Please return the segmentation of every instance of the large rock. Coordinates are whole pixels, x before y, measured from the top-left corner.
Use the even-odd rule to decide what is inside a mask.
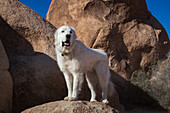
[[[136,70],[142,68],[146,73],[149,67],[153,61],[158,59],[163,58],[167,51],[170,50],[170,45],[168,37],[166,32],[162,25],[156,20],[148,10],[145,0],[85,0],[81,1],[75,0],[69,1],[69,2],[61,0],[52,0],[49,10],[47,14],[47,20],[51,22],[54,26],[59,27],[66,24],[75,27],[78,35],[78,39],[85,43],[88,47],[97,48],[101,48],[105,50],[108,54],[110,59],[110,66],[112,70],[119,74],[124,78],[127,79],[131,78],[131,74]]]
[[[17,0],[0,0],[0,31],[0,36],[5,48],[7,54],[9,58],[9,62],[10,66],[9,70],[12,76],[14,82],[13,103],[13,112],[19,112],[29,107],[51,101],[62,99],[65,97],[67,92],[66,87],[62,73],[59,70],[57,65],[56,60],[53,43],[54,43],[54,39],[53,35],[56,28],[47,21],[32,10],[21,3]],[[132,93],[133,89],[129,89],[129,87],[121,87],[120,89],[124,92],[120,95],[124,95],[127,99],[136,100],[140,97],[140,102],[143,102],[143,95],[140,96],[136,96],[137,93],[141,93],[136,91]],[[118,49],[114,49],[117,53],[124,52],[122,48],[120,52],[115,50],[119,50],[118,47],[122,47],[121,44],[125,45],[121,42],[124,39],[118,37],[117,31],[115,31],[116,39],[119,39],[120,43],[119,42],[120,46],[115,42],[113,46],[110,42],[114,42],[115,38],[111,41],[111,36],[115,34],[111,32],[112,30],[110,28],[110,39],[106,36],[103,41],[99,40],[102,43],[104,43],[105,39],[109,39],[108,43],[110,47]],[[85,81],[81,94],[81,99],[89,100],[90,96],[90,92]],[[115,93],[111,99],[110,103],[114,106],[118,106],[118,97]],[[118,89],[120,84],[123,84],[123,86],[127,86],[129,84],[126,80],[125,83],[118,80],[122,80],[122,78],[118,78],[112,75],[113,80],[117,81],[118,84],[119,82]],[[94,22],[101,22],[94,19],[96,18],[90,15],[92,14],[87,13],[89,20],[93,18]],[[101,32],[102,33],[106,33],[109,31],[102,29],[98,36],[102,36]],[[113,53],[109,52],[112,49],[108,49],[108,55],[109,54],[111,60]],[[78,1],[76,5],[79,6],[83,5],[82,3],[89,1],[85,1],[81,3]],[[125,67],[126,62],[122,60],[121,64]],[[88,33],[83,33],[85,29],[82,28],[82,33],[84,36]],[[104,23],[102,27],[108,27]],[[107,51],[107,45],[103,45]],[[101,95],[100,90],[98,90],[97,93]],[[74,12],[75,16],[80,13]],[[76,4],[71,4],[75,1],[71,1],[70,4],[74,5]],[[78,30],[78,35],[82,34],[81,33]],[[89,38],[86,36],[87,40],[90,40],[90,36]],[[66,6],[59,5],[61,8]],[[85,22],[88,19],[84,18]],[[80,28],[83,23],[78,27]],[[61,1],[57,2],[61,4]],[[80,9],[75,11],[81,11]],[[114,28],[114,24],[111,28]],[[119,59],[119,56],[115,58]],[[98,85],[98,89],[101,87]],[[131,101],[125,101],[128,103]],[[93,22],[88,22],[91,24]],[[124,94],[129,94],[128,96]],[[87,44],[87,42],[83,41]],[[131,96],[129,99],[129,95]],[[97,47],[97,45],[94,46]]]
[[[13,112],[19,112],[29,107],[30,107],[47,102],[62,99],[67,95],[67,90],[64,78],[57,65],[55,52],[54,49],[54,37],[53,35],[56,28],[32,10],[27,7],[17,0],[0,0],[0,31],[0,35],[8,56],[9,58],[10,67],[9,70],[12,76],[14,82],[13,105]],[[90,92],[85,81],[82,93],[80,98],[88,100],[90,99]],[[113,106],[117,107],[119,103],[117,94],[114,94],[110,102]]]
[[[76,0],[67,1],[59,0],[52,0],[50,7],[47,14],[46,19],[51,22],[54,26],[59,27],[63,25],[67,25],[74,26],[76,29],[78,39],[82,41],[87,46],[93,48],[97,48],[104,49],[107,53],[109,55],[110,65],[112,76],[112,80],[116,84],[119,94],[120,98],[120,102],[125,105],[125,108],[129,108],[128,106],[132,103],[133,105],[136,104],[144,106],[145,105],[154,107],[157,102],[153,98],[149,96],[142,90],[131,83],[132,73],[141,68],[145,73],[147,73],[145,77],[150,77],[150,66],[156,63],[158,59],[164,58],[166,54],[170,49],[169,39],[165,30],[161,24],[156,20],[148,10],[145,0],[80,0],[82,1]],[[141,83],[140,79],[138,82]]]
[[[55,29],[52,25],[43,18],[40,16],[35,12],[26,6],[22,4],[19,0],[1,0],[0,3],[0,15],[3,19],[11,28],[12,29],[16,31],[15,37],[15,39],[10,36],[13,35],[9,33],[7,34],[6,32],[0,33],[6,37],[9,36],[8,41],[8,42],[13,41],[12,45],[5,48],[7,52],[10,48],[15,49],[15,51],[13,50],[9,53],[12,54],[16,53],[19,54],[29,54],[33,52],[33,50],[36,51],[45,53],[55,59],[55,54],[52,49],[54,45],[53,44],[53,36]],[[6,46],[7,42],[4,42],[5,45],[3,46]],[[20,41],[20,44],[18,44],[18,41]]]
[[[102,103],[96,102],[79,101],[67,102],[69,101],[55,101],[57,102],[53,102],[45,104],[31,108],[24,111],[21,113],[120,113],[115,109],[111,108],[111,107],[106,105]]]
[[[13,79],[14,84],[13,99],[13,112],[19,112],[29,107],[51,101],[62,99],[66,96],[66,87],[62,73],[59,71],[56,60],[54,49],[53,35],[56,28],[32,10],[21,3],[17,0],[0,0],[0,37],[1,39],[9,59],[9,63],[10,65],[9,70]]]

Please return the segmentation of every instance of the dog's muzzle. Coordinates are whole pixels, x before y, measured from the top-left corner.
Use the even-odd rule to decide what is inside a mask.
[[[67,41],[62,42],[62,46],[64,46],[69,47],[70,45],[70,40],[65,40]]]

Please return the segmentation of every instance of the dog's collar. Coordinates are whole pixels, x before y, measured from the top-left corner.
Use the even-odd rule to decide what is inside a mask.
[[[68,53],[61,53],[61,56],[65,57],[63,56],[70,54]]]
[[[60,55],[63,57],[66,55],[66,56],[70,54],[71,54],[71,52],[65,53],[67,52],[62,53],[62,51]],[[75,47],[75,44],[73,44],[71,50],[73,51]]]

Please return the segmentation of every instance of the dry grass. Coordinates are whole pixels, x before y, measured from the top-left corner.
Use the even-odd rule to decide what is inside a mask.
[[[131,78],[131,82],[141,88],[146,92],[152,97],[158,101],[160,105],[166,109],[168,109],[169,106],[170,108],[170,51],[167,55],[167,59],[163,61],[160,61],[156,64],[158,65],[152,65],[150,69],[151,73],[149,76],[144,72],[142,70],[138,70],[133,73]]]

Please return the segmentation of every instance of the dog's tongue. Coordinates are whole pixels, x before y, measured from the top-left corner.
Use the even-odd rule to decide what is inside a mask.
[[[70,44],[65,42],[64,45],[69,46]]]

